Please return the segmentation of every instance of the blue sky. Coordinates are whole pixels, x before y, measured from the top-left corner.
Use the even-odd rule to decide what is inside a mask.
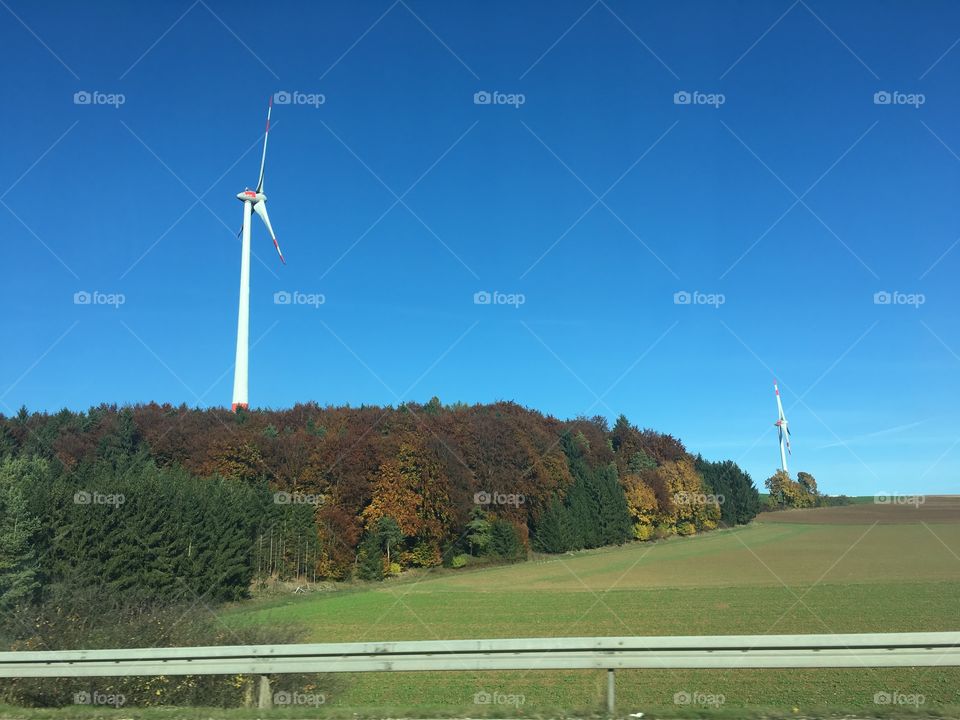
[[[0,156],[0,232],[3,236],[0,412],[152,401],[217,407],[230,404],[239,264],[240,189],[256,183],[266,99],[283,90],[309,102],[275,104],[265,191],[288,266],[281,266],[260,223],[253,228],[250,404],[279,408],[310,399],[328,405],[511,400],[560,417],[603,414],[675,434],[708,457],[735,459],[761,483],[778,465],[772,380],[778,377],[795,442],[791,469],[812,471],[827,492],[958,492],[960,422],[952,409],[958,388],[960,333],[956,320],[960,228],[959,7],[950,2],[662,2],[581,1],[444,3],[417,0],[322,3],[179,2],[70,4],[5,0],[0,1],[4,151]],[[74,304],[75,292],[123,295],[123,305]],[[323,305],[274,303],[277,292],[323,295]],[[473,303],[481,291],[524,296],[522,305]],[[100,93],[90,104],[75,104],[77,92]],[[874,303],[877,292],[897,293],[887,305]],[[482,91],[506,101],[476,104]]]

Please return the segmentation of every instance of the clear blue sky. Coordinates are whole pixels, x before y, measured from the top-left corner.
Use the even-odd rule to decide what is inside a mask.
[[[710,458],[734,458],[760,482],[778,466],[772,377],[779,377],[794,441],[791,470],[808,470],[831,492],[957,492],[960,425],[955,409],[960,365],[958,302],[960,147],[960,7],[951,2],[647,2],[597,1],[445,3],[416,0],[290,4],[234,1],[48,3],[1,0],[3,145],[0,161],[0,232],[3,238],[0,412],[154,401],[206,406],[230,405],[236,323],[241,207],[234,194],[256,183],[266,99],[276,91],[323,94],[324,103],[275,105],[266,180],[271,216],[289,264],[281,266],[259,221],[253,227],[250,399],[253,406],[393,404],[439,396],[443,402],[511,400],[560,417],[603,414],[675,434]],[[474,292],[523,293],[522,306],[474,305]],[[79,291],[124,295],[122,307],[73,304]],[[278,291],[324,294],[323,306],[274,304]],[[922,294],[922,306],[873,303],[879,291]],[[721,306],[674,304],[679,291],[723,295]],[[480,91],[523,95],[523,105],[474,104]],[[81,91],[123,95],[123,105],[73,103]],[[723,95],[721,105],[673,102],[682,91]],[[889,105],[873,101],[882,92],[900,92]]]

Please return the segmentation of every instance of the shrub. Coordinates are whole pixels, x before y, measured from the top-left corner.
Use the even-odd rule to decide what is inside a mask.
[[[652,525],[641,523],[635,523],[633,526],[633,534],[635,539],[642,541],[646,541],[652,539],[654,536],[654,528]]]
[[[199,612],[191,601],[164,606],[142,603],[134,603],[90,590],[74,589],[62,594],[55,588],[54,596],[47,604],[17,610],[0,617],[0,649],[20,651],[144,647],[202,646],[297,642],[302,636],[302,629],[290,626],[226,627],[210,613]],[[256,695],[256,676],[241,675],[157,676],[147,677],[45,678],[0,678],[0,702],[28,707],[58,707],[74,705],[76,695],[95,689],[102,694],[122,696],[125,707],[169,705],[186,706],[237,707]],[[275,683],[275,689],[302,688],[312,684],[328,692],[336,681],[328,676],[311,674],[281,676]]]
[[[676,529],[672,524],[664,523],[658,523],[654,529],[654,536],[658,539],[664,539],[673,535],[676,533]]]
[[[433,567],[441,564],[441,556],[439,548],[431,542],[424,540],[420,540],[411,551],[403,553],[401,560],[406,564],[419,567]]]
[[[696,534],[696,528],[694,524],[690,522],[685,522],[679,524],[676,529],[677,534],[684,536],[688,536]]]
[[[460,568],[465,566],[468,564],[469,556],[465,554],[454,555],[452,559],[450,566],[453,568]]]
[[[390,562],[387,571],[390,576],[399,576],[402,570],[400,564],[395,562]]]

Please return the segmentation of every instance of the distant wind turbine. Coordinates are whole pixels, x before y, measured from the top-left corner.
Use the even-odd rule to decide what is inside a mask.
[[[243,222],[241,231],[237,234],[242,237],[242,249],[237,337],[233,398],[231,408],[235,413],[239,408],[248,409],[248,363],[249,341],[249,296],[251,216],[255,211],[263,221],[273,241],[281,260],[286,264],[271,225],[266,206],[267,196],[263,193],[265,161],[273,100],[272,95],[269,103],[259,177],[256,190],[246,189],[236,196],[243,204]]]
[[[775,379],[774,386],[778,410],[778,420],[773,424],[778,428],[779,442],[782,470],[788,473],[787,458],[787,454],[790,453],[790,432],[788,426],[788,422],[785,416],[777,383]]]

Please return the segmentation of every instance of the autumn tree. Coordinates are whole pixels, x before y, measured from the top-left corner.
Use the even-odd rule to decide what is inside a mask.
[[[792,480],[787,472],[781,469],[765,481],[765,486],[769,490],[771,499],[775,505],[781,508],[803,508],[812,507],[816,502],[816,495],[812,494],[807,488],[799,482]]]

